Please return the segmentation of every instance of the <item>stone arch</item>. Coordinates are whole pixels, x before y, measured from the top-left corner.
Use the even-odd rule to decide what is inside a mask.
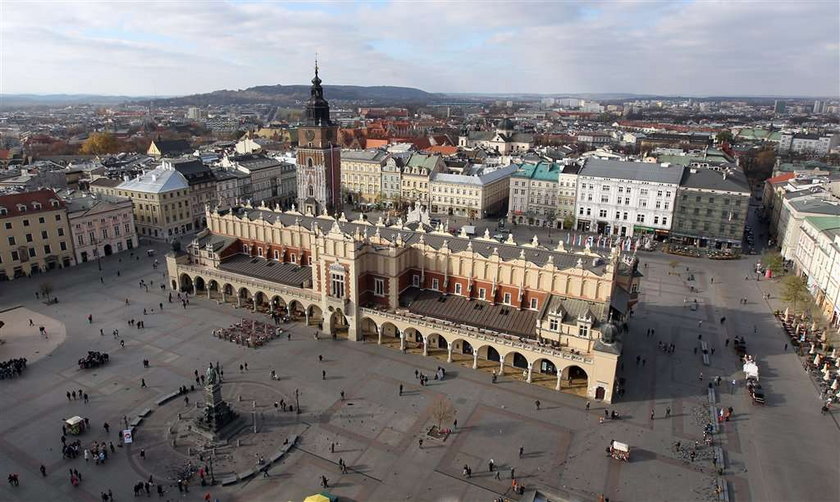
[[[188,274],[184,273],[180,275],[180,291],[185,292],[191,293],[194,291],[194,287],[192,278]]]
[[[205,292],[206,284],[205,280],[200,276],[196,276],[194,279],[194,285],[195,293],[197,294],[200,292]]]
[[[281,314],[285,314],[287,307],[286,303],[284,299],[278,295],[275,295],[271,297],[270,303],[270,307],[272,311],[277,312]]]
[[[378,331],[379,327],[373,319],[369,317],[365,317],[361,319],[360,325],[362,340],[371,340],[378,343],[379,337],[379,333]]]
[[[441,349],[447,352],[448,348],[448,343],[444,336],[438,333],[433,333],[428,336],[428,349],[431,353],[431,351]]]
[[[560,390],[570,392],[582,396],[587,396],[588,386],[588,373],[581,367],[577,365],[569,365],[562,369],[561,375]]]
[[[261,291],[255,292],[253,297],[255,308],[258,310],[267,310],[269,306],[268,305],[268,298],[266,294]]]
[[[505,364],[519,369],[527,369],[529,362],[525,356],[519,352],[514,350],[506,353],[504,359]]]
[[[234,293],[234,287],[229,283],[225,283],[222,289],[223,293],[227,296],[232,296],[236,293]]]
[[[331,313],[329,325],[330,334],[334,337],[341,336],[347,338],[349,331],[349,323],[347,318],[341,308],[337,308]]]
[[[478,354],[480,359],[484,359],[488,361],[500,362],[502,358],[500,354],[496,348],[490,345],[482,345],[478,350]]]
[[[404,333],[406,342],[411,343],[422,343],[423,341],[422,333],[414,327],[409,327],[402,332]]]
[[[239,288],[238,293],[238,297],[244,299],[250,299],[251,295],[249,291],[246,287],[242,286],[244,287]]]
[[[315,304],[311,304],[307,309],[309,325],[317,325],[322,328],[323,322],[323,311],[319,306]]]
[[[289,313],[292,320],[296,321],[301,320],[305,318],[305,310],[301,302],[297,300],[292,300],[289,304]]]
[[[215,280],[212,279],[207,282],[207,293],[209,299],[219,298],[220,296],[219,287],[219,283]]]
[[[539,358],[534,361],[532,369],[532,383],[542,384],[547,387],[554,388],[556,383],[558,369],[555,363],[551,360],[547,358]]]

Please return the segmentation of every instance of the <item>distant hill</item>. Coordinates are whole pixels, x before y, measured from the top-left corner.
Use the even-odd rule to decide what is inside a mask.
[[[310,87],[306,85],[268,85],[257,86],[242,90],[224,90],[173,98],[156,100],[156,104],[178,106],[196,106],[265,103],[274,103],[280,105],[298,105],[309,98]],[[444,96],[440,94],[431,94],[416,88],[387,86],[364,86],[324,85],[325,98],[330,101],[344,101],[367,102],[371,104],[426,103],[442,100]]]
[[[0,108],[11,108],[35,106],[54,106],[87,104],[100,105],[107,105],[123,103],[129,101],[145,100],[149,97],[114,96],[108,95],[80,94],[52,94],[48,95],[28,94],[0,94]]]

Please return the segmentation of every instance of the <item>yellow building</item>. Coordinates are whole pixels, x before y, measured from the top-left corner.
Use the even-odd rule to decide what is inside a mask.
[[[445,165],[442,157],[436,155],[412,154],[406,161],[402,170],[401,181],[401,200],[405,203],[409,203],[418,202],[424,205],[428,205],[430,192],[429,186],[430,177],[433,173],[440,172],[444,169]]]
[[[36,191],[0,196],[0,223],[2,230],[0,241],[0,281],[33,275],[57,268],[68,267],[75,264],[72,240],[65,204],[52,190],[43,189]]]
[[[562,391],[610,402],[617,391],[616,374],[622,347],[619,324],[623,324],[638,296],[638,261],[614,249],[606,256],[588,249],[565,249],[562,241],[555,247],[542,246],[536,238],[529,243],[498,242],[487,236],[472,239],[421,226],[416,231],[401,225],[388,227],[363,220],[354,221],[250,206],[207,213],[208,229],[198,234],[186,252],[167,256],[170,286],[243,307],[286,314],[337,336],[360,342],[377,343]]]
[[[344,198],[349,198],[354,202],[373,202],[381,197],[382,189],[381,183],[382,175],[382,170],[388,159],[388,154],[380,150],[362,150],[358,151],[348,150],[343,150],[341,156],[341,186]]]
[[[92,183],[91,192],[132,198],[134,217],[138,236],[159,239],[163,239],[188,233],[194,230],[191,207],[190,187],[185,177],[169,163],[163,163],[160,167],[112,187],[106,183],[100,184]]]

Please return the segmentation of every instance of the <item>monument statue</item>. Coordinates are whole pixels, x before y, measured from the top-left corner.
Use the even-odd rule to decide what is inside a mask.
[[[211,386],[217,383],[218,379],[219,380],[217,371],[214,367],[212,362],[207,369],[206,374],[206,378],[207,386]]]

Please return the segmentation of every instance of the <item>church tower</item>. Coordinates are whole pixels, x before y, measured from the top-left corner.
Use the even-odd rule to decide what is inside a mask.
[[[342,205],[340,186],[341,181],[340,164],[341,147],[336,144],[338,127],[331,122],[329,104],[324,98],[316,59],[315,72],[310,92],[310,97],[305,108],[305,115],[303,123],[298,129],[297,172],[297,189],[299,210],[305,213],[310,212],[315,215],[321,214],[325,211],[329,213],[340,211]]]

